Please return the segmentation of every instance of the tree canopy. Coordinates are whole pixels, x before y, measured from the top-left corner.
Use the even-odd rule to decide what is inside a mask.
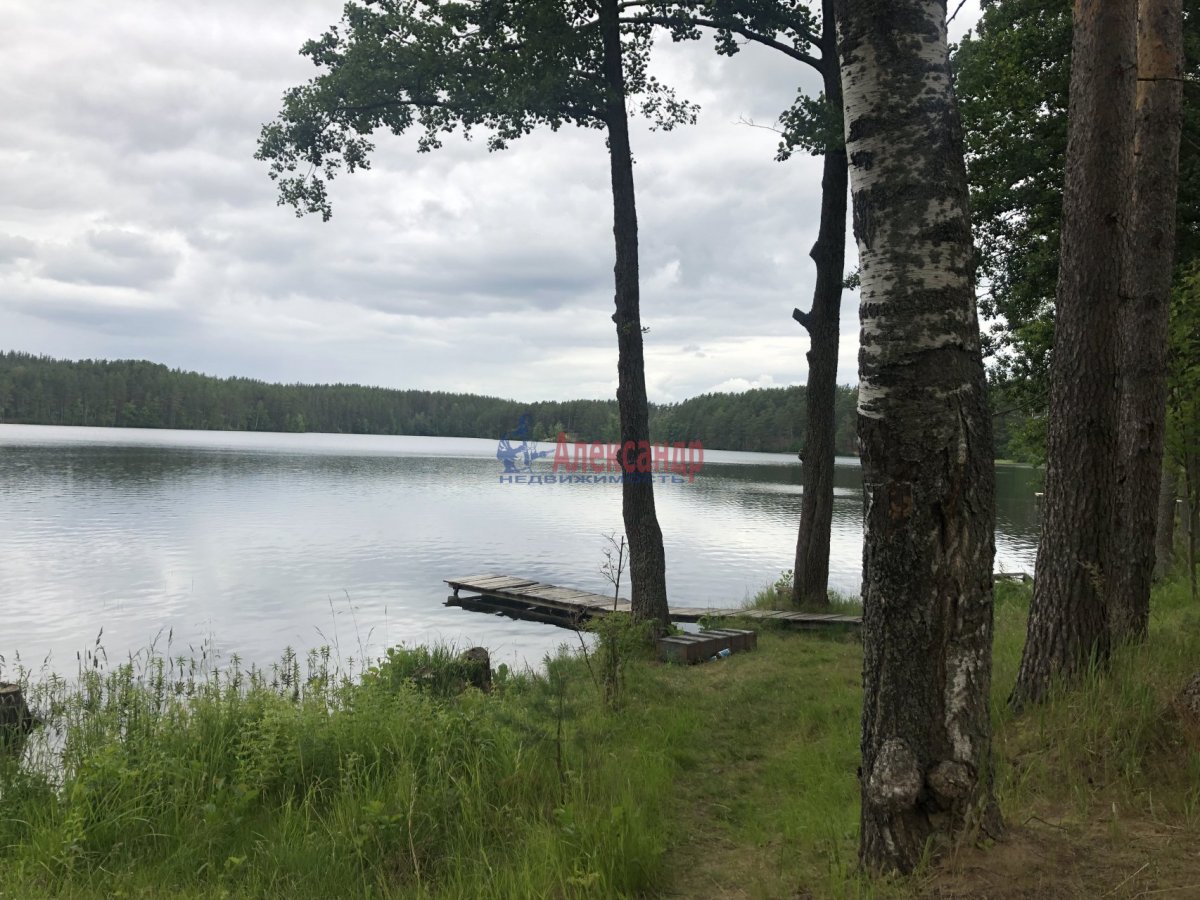
[[[279,184],[281,202],[328,219],[333,210],[326,186],[338,173],[370,168],[371,134],[382,129],[398,135],[417,130],[419,152],[439,148],[445,136],[459,129],[467,138],[484,129],[489,150],[498,150],[541,125],[556,130],[565,124],[604,129],[611,114],[599,24],[590,4],[576,0],[538,0],[534,3],[499,0],[353,0],[345,5],[344,19],[300,50],[321,72],[307,83],[287,90],[278,119],[262,128],[257,157],[270,163],[270,174]],[[665,130],[694,120],[696,109],[647,72],[654,24],[625,18],[621,22],[625,97],[635,99],[634,109]]]
[[[529,414],[533,436],[539,440],[553,440],[561,430],[581,440],[616,441],[619,433],[615,400],[584,400],[524,402],[480,395],[418,390],[398,390],[358,385],[273,384],[246,378],[219,378],[144,361],[62,360],[16,352],[0,353],[0,422],[35,424],[215,430],[398,434],[495,438],[512,429],[521,415]],[[650,432],[656,441],[698,440],[711,449],[796,453],[800,449],[806,414],[805,387],[755,389],[742,393],[708,393],[676,403],[650,405]],[[838,452],[855,454],[854,425],[855,389],[839,387],[837,407]]]
[[[986,4],[976,29],[965,37],[953,54],[971,187],[972,226],[983,289],[980,310],[992,324],[989,340],[992,378],[1006,389],[999,406],[1019,405],[1035,413],[1045,409],[1052,346],[1067,138],[1067,108],[1071,58],[1072,21],[1070,0],[999,0]],[[1194,90],[1184,94],[1184,136],[1181,146],[1176,258],[1182,270],[1200,256],[1200,110]],[[1200,1],[1185,0],[1184,28],[1187,72],[1196,76],[1200,62]]]

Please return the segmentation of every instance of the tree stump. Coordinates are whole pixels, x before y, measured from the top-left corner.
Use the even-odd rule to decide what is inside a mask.
[[[489,692],[492,686],[490,660],[490,655],[484,647],[473,647],[463,652],[460,656],[467,682],[482,691]]]
[[[16,684],[0,682],[0,752],[18,752],[23,745],[25,738],[32,729],[35,721],[27,706],[20,686]]]

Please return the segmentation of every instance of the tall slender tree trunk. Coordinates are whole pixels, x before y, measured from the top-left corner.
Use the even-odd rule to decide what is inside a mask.
[[[1076,677],[1093,659],[1106,662],[1110,649],[1108,603],[1114,572],[1115,517],[1117,512],[1118,322],[1123,240],[1129,224],[1129,201],[1133,188],[1133,148],[1136,81],[1136,0],[1075,0],[1066,172],[1047,441],[1047,468],[1043,502],[1043,522],[1026,643],[1012,698],[1013,705],[1041,701],[1055,676]]]
[[[1141,0],[1138,19],[1138,72],[1133,209],[1123,272],[1120,423],[1119,428],[1119,521],[1116,547],[1118,564],[1112,578],[1110,625],[1114,643],[1144,638],[1148,627],[1151,585],[1154,568],[1156,525],[1166,418],[1169,310],[1174,253],[1183,85],[1182,0]]]
[[[802,467],[803,492],[794,569],[793,604],[808,606],[828,606],[828,577],[834,489],[836,380],[838,361],[841,299],[844,268],[848,176],[845,146],[826,147],[823,166],[820,222],[817,239],[810,253],[816,265],[816,281],[811,312],[793,311],[793,316],[808,332],[810,339],[806,401],[807,414]],[[826,101],[840,113],[842,102],[833,2],[826,0],[823,4],[822,46],[823,78]]]
[[[899,0],[878,4],[837,0],[837,16],[854,226],[858,244],[861,280],[858,424],[866,505],[863,587],[864,696],[861,781],[861,862],[870,869],[912,871],[930,840],[959,840],[981,824],[999,827],[993,798],[989,701],[993,612],[994,482],[991,427],[974,294],[973,257],[963,150],[948,62],[945,3]]]
[[[1198,585],[1197,560],[1197,531],[1200,527],[1200,503],[1197,496],[1200,461],[1200,456],[1194,453],[1188,453],[1185,465],[1186,493],[1186,506],[1185,511],[1187,530],[1187,543],[1186,548],[1191,598],[1194,603],[1200,598],[1200,585]]]
[[[609,97],[606,123],[609,143],[614,216],[615,262],[615,311],[613,317],[618,337],[618,402],[622,448],[649,446],[648,407],[645,378],[639,288],[637,220],[632,156],[630,145],[617,0],[601,0],[600,18],[604,51],[604,67]],[[635,454],[621,453],[624,480],[622,487],[623,519],[629,543],[632,617],[654,622],[662,630],[669,624],[663,540],[655,509],[652,473],[634,471]]]
[[[1177,516],[1177,506],[1178,486],[1175,466],[1168,461],[1162,473],[1159,495],[1155,544],[1155,557],[1153,575],[1154,580],[1161,580],[1169,574],[1174,565],[1175,524]]]

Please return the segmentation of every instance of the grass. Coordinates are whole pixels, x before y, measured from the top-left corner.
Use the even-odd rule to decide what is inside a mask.
[[[27,751],[25,765],[3,764],[0,773],[0,897],[585,897],[1132,896],[1200,884],[1200,757],[1169,710],[1172,697],[1200,663],[1200,616],[1180,583],[1157,590],[1149,642],[1117,652],[1111,667],[1017,718],[1003,704],[1020,658],[1029,588],[1003,583],[997,587],[994,697],[998,796],[1011,832],[1006,842],[984,849],[968,848],[908,879],[866,881],[856,871],[858,737],[861,653],[855,637],[760,631],[759,651],[688,669],[631,659],[615,711],[581,657],[561,654],[537,674],[499,671],[492,694],[462,688],[463,675],[449,650],[395,651],[372,670],[350,680],[331,671],[328,656],[287,657],[271,671],[198,671],[169,660],[88,671],[77,686],[55,681],[34,690],[34,706],[54,725]]]
[[[800,609],[804,611],[850,615],[861,615],[861,600],[832,590],[828,591],[828,604],[820,607],[796,607],[792,606],[793,570],[783,570],[776,581],[765,586],[743,604],[744,609]]]

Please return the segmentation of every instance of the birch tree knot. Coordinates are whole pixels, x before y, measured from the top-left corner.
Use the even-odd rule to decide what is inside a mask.
[[[890,738],[882,744],[867,782],[867,796],[874,805],[896,811],[910,808],[915,805],[923,784],[922,774],[916,757],[906,743],[898,738]]]
[[[943,805],[948,806],[970,795],[974,781],[970,767],[964,763],[954,760],[946,760],[933,767],[926,778],[932,792]]]

